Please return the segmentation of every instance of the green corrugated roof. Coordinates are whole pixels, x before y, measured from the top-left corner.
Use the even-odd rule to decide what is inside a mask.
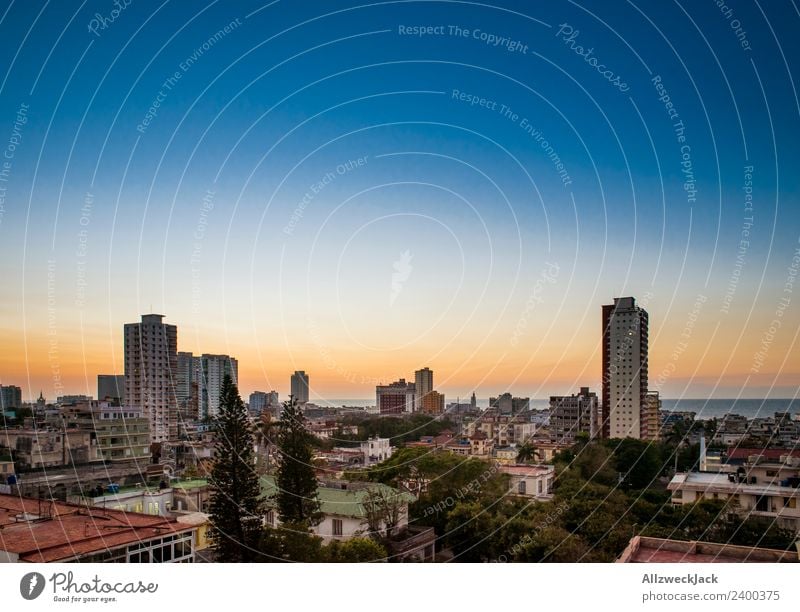
[[[382,491],[387,495],[396,495],[406,502],[411,503],[417,499],[411,493],[401,492],[384,484],[374,483],[355,490],[348,490],[324,486],[319,486],[317,490],[320,503],[321,511],[325,514],[344,516],[356,518],[365,518],[363,503],[370,491]],[[261,476],[261,490],[269,505],[274,505],[274,496],[277,490],[273,476]]]
[[[189,479],[191,480],[175,481],[170,482],[170,486],[177,488],[187,489],[188,488],[196,488],[206,486],[209,482],[205,479]]]

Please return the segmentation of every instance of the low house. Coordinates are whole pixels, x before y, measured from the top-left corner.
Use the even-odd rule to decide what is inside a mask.
[[[77,504],[83,504],[97,508],[105,508],[152,515],[167,516],[172,507],[173,501],[173,489],[166,486],[149,487],[141,484],[124,487],[112,485],[105,487],[97,487],[92,490],[85,491],[83,495],[68,496],[67,501]]]
[[[194,545],[196,528],[171,518],[99,508],[88,508],[83,505],[0,494],[0,562],[23,563],[84,562],[159,563],[194,562],[195,556]]]
[[[497,463],[504,465],[515,465],[520,450],[515,446],[496,446],[494,449],[494,458]]]
[[[368,467],[383,462],[391,457],[393,450],[389,438],[381,438],[376,436],[360,443],[360,447],[364,457],[364,465]]]
[[[175,480],[170,483],[172,490],[173,497],[172,502],[172,510],[184,512],[208,512],[210,500],[210,489],[208,485],[208,481],[204,479],[193,479],[189,480]]]
[[[376,483],[333,481],[319,484],[317,493],[323,518],[312,530],[326,542],[334,540],[346,540],[356,537],[368,537],[377,533],[387,541],[390,552],[396,559],[433,561],[435,537],[433,528],[408,527],[408,505],[416,499],[412,494],[400,491],[386,485]],[[262,492],[269,508],[266,518],[267,525],[277,527],[280,523],[275,502],[276,489],[274,476],[261,476]],[[379,510],[381,505],[390,508],[388,512]]]
[[[772,480],[760,483],[757,477],[748,478],[744,476],[740,478],[737,473],[698,472],[676,473],[667,488],[672,492],[672,503],[676,505],[691,504],[703,499],[718,499],[727,501],[732,509],[746,516],[763,517],[774,521],[778,526],[800,531],[800,479],[794,478],[776,483]]]
[[[534,499],[538,501],[552,501],[552,488],[555,475],[555,468],[551,465],[500,465],[499,472],[509,475],[510,484],[508,493]]]

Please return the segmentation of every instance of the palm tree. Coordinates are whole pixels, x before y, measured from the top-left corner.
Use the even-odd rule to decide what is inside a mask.
[[[273,419],[269,412],[262,412],[256,422],[255,433],[255,438],[260,451],[263,447],[266,465],[264,466],[268,469],[271,462],[271,458],[276,447],[275,441],[280,424],[279,420]]]
[[[541,454],[530,442],[526,442],[519,448],[516,459],[517,463],[525,463],[530,462],[534,459],[540,461],[541,459]]]

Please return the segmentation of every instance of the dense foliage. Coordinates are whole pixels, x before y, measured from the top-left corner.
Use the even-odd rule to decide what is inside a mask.
[[[370,470],[370,478],[395,486],[417,487],[423,490],[418,502],[410,507],[411,519],[415,524],[432,526],[436,530],[439,548],[451,550],[456,561],[609,562],[616,560],[635,534],[683,540],[699,540],[791,550],[795,538],[793,533],[761,518],[741,518],[720,500],[705,500],[692,505],[673,506],[666,488],[666,475],[676,462],[692,465],[695,461],[691,447],[675,448],[668,444],[654,444],[628,439],[588,443],[585,439],[557,457],[555,487],[552,501],[539,502],[509,494],[506,478],[489,462],[418,448],[400,449],[388,460]]]
[[[282,523],[300,526],[311,526],[317,524],[321,518],[320,508],[317,493],[318,484],[313,463],[314,451],[311,434],[306,429],[303,415],[296,399],[292,398],[284,403],[277,434],[278,464],[276,479],[277,492],[275,497],[279,516]]]

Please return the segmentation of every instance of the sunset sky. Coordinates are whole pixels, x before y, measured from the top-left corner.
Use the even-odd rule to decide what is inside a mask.
[[[650,314],[650,383],[665,397],[796,397],[800,386],[800,258],[800,112],[797,65],[774,59],[800,57],[799,16],[789,3],[736,4],[730,18],[714,2],[589,4],[425,2],[204,2],[132,3],[110,19],[114,3],[15,2],[2,14],[0,58],[0,383],[21,385],[24,397],[96,392],[97,373],[122,373],[122,325],[154,311],[178,327],[179,350],[231,354],[239,359],[241,392],[274,389],[286,395],[292,370],[309,372],[313,398],[374,398],[374,386],[430,366],[446,399],[511,392],[542,398],[600,384],[601,304],[632,294]]]

